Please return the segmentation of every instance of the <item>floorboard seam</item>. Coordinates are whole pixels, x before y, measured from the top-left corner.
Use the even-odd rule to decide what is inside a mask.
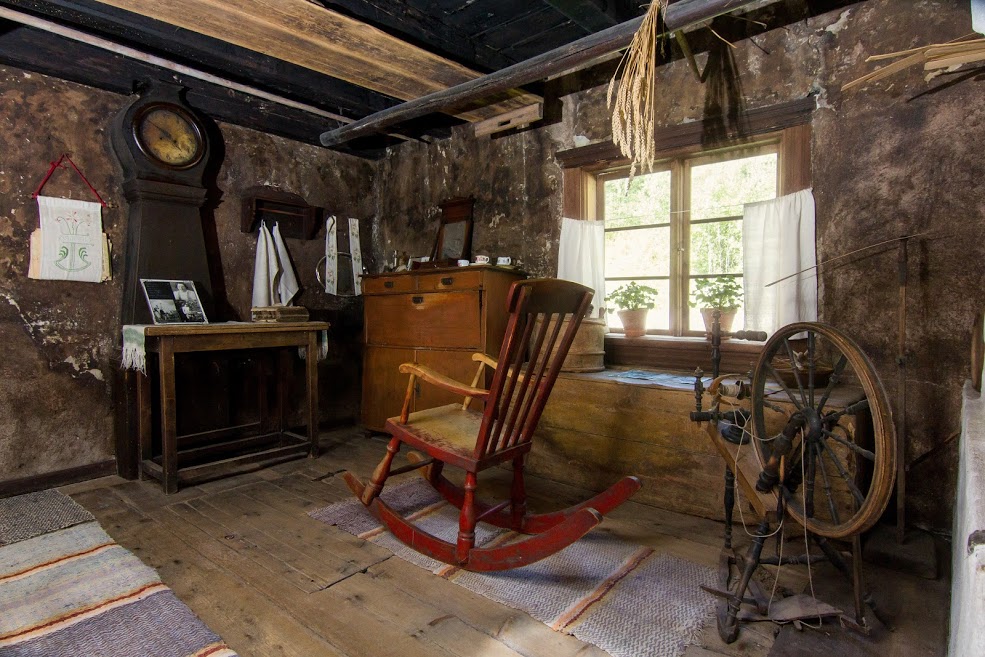
[[[310,481],[324,481],[325,479],[332,478],[339,474],[343,473],[347,470],[345,468],[326,473],[315,478]]]
[[[384,557],[378,561],[371,564],[362,569],[355,571],[336,580],[330,583],[324,587],[317,590],[322,591],[330,589],[334,586],[356,575],[363,574],[368,574],[369,569],[387,561],[396,555],[391,554],[391,555]]]

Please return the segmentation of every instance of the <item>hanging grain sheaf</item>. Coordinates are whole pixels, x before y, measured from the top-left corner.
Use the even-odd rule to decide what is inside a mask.
[[[653,137],[655,124],[654,109],[656,78],[656,56],[658,45],[658,38],[662,38],[661,17],[667,6],[669,0],[653,0],[641,25],[615,72],[608,88],[607,102],[612,111],[612,139],[623,155],[631,160],[630,177],[641,171],[651,171],[655,158],[655,148]],[[616,85],[621,72],[621,82]]]

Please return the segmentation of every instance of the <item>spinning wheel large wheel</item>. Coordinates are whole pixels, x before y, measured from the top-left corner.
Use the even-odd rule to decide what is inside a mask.
[[[752,412],[758,453],[766,471],[773,471],[790,514],[811,532],[824,537],[842,539],[862,533],[873,526],[887,506],[892,492],[897,458],[893,422],[887,396],[868,358],[852,340],[835,328],[819,323],[796,323],[784,327],[767,341],[753,375]],[[782,441],[776,427],[791,426],[792,441]],[[836,410],[832,407],[833,395],[843,395],[846,389],[850,393]],[[861,422],[865,415],[871,415],[871,432],[868,421]]]

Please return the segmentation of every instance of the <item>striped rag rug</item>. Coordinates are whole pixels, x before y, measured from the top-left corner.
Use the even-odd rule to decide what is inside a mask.
[[[0,657],[235,657],[235,653],[211,631],[161,581],[156,572],[110,538],[89,513],[65,495],[51,490],[0,500]]]
[[[553,628],[598,646],[615,657],[678,657],[697,637],[705,622],[712,617],[714,601],[698,587],[715,584],[715,574],[711,568],[623,541],[597,529],[553,556],[523,568],[493,573],[474,573],[427,558],[396,540],[358,500],[352,499],[310,512],[310,516],[391,550],[395,555],[495,601],[525,612]],[[398,512],[404,514],[424,530],[453,543],[457,537],[458,511],[420,478],[383,491],[383,499]],[[475,536],[479,545],[490,546],[518,539],[518,534],[479,523]]]

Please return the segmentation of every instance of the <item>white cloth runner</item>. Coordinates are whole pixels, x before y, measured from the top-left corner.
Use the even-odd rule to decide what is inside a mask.
[[[145,329],[153,325],[124,325],[122,330],[123,340],[122,366],[123,370],[135,370],[146,374]],[[320,333],[318,356],[319,361],[326,359],[328,354],[328,331],[323,329]],[[303,361],[306,357],[306,347],[298,347],[299,356]]]
[[[124,325],[122,330],[123,342],[122,367],[125,370],[135,370],[146,374],[145,333],[145,329],[150,325]]]

